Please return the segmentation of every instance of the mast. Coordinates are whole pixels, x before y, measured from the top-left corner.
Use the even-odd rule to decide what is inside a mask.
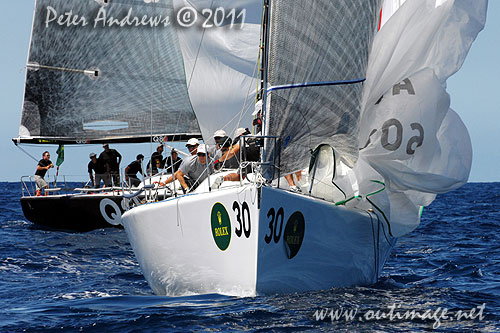
[[[270,0],[264,0],[262,24],[261,64],[260,72],[261,76],[260,82],[261,86],[259,92],[262,101],[261,112],[262,127],[261,134],[263,136],[267,136],[269,132],[268,126],[270,114],[267,111],[267,97],[269,53],[269,35],[270,13]],[[263,168],[262,172],[265,178],[272,180],[276,169],[275,162],[275,158],[277,154],[276,149],[276,138],[264,138],[264,145],[262,151],[261,160]],[[272,156],[272,160],[269,160],[269,156]]]
[[[270,0],[264,0],[263,14],[262,35],[262,42],[261,47],[262,51],[261,58],[261,69],[260,67],[261,78],[260,82],[261,84],[260,91],[262,103],[262,111],[261,109],[263,125],[262,126],[262,136],[267,134],[266,124],[269,123],[266,121],[267,113],[267,81],[268,61],[268,57],[269,25],[269,4]]]

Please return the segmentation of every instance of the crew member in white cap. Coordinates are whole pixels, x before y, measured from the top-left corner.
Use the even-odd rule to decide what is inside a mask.
[[[216,144],[215,146],[208,146],[207,149],[210,156],[211,160],[212,161],[216,160],[222,156],[221,148],[223,147],[225,143],[228,139],[230,140],[225,131],[221,129],[219,129],[214,133],[213,137]]]
[[[214,136],[213,134],[214,139],[221,138],[227,136],[226,132],[224,130],[220,129],[221,130],[217,130],[214,134]]]
[[[173,182],[174,178],[179,171],[178,169],[188,160],[193,157],[197,157],[197,149],[199,145],[199,140],[196,138],[191,138],[186,142],[186,147],[191,154],[192,156],[189,157],[183,160],[179,158],[178,158],[180,161],[175,170],[173,176],[169,176],[165,181],[160,181],[159,185],[164,186],[168,184]],[[167,172],[171,172],[168,167],[167,168]],[[175,149],[171,150],[174,151]]]
[[[197,151],[197,155],[188,158],[184,160],[179,169],[175,174],[176,179],[179,181],[184,191],[186,192],[195,188],[208,177],[208,173],[212,174],[214,171],[212,163],[207,163],[208,158],[209,158],[205,144],[203,144],[198,146]],[[190,183],[189,186],[184,176],[188,176],[187,177]]]
[[[235,132],[235,136],[233,140],[231,148],[224,152],[214,163],[214,165],[223,164],[234,159],[238,156],[240,149],[240,143],[239,141],[241,136],[250,134],[249,129],[245,128],[238,128]],[[247,161],[256,161],[259,159],[260,151],[259,145],[257,145],[255,139],[252,138],[246,141],[246,153]],[[241,175],[237,172],[231,173],[224,176],[219,176],[216,180],[213,187],[217,188],[225,181],[236,181],[240,180],[241,176],[245,178],[247,173],[252,171],[250,166],[243,170],[243,174]]]
[[[188,150],[191,154],[192,155],[196,155],[197,151],[197,147],[199,146],[199,142],[198,139],[194,138],[192,138],[187,141],[186,146]]]
[[[240,146],[239,141],[241,136],[250,134],[250,131],[246,128],[238,128],[235,132],[235,136],[232,143],[232,147],[223,153],[214,163],[215,164],[222,162],[227,161],[238,155],[238,154],[240,150]],[[230,177],[229,178],[224,180],[239,180],[239,175],[237,179],[234,177]],[[249,160],[255,160],[257,159],[253,158]],[[258,150],[257,154],[260,152]],[[248,152],[247,150],[247,154],[248,156]]]

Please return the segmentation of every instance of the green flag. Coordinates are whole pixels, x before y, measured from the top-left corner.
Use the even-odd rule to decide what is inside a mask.
[[[59,146],[56,152],[58,156],[57,158],[56,165],[58,168],[64,161],[64,145],[59,145]]]

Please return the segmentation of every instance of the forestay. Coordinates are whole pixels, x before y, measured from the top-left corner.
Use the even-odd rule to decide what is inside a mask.
[[[118,1],[74,0],[37,0],[36,5],[28,63],[23,111],[19,133],[20,138],[29,142],[62,142],[69,143],[119,139],[133,141],[149,141],[152,136],[168,136],[169,140],[180,140],[201,134],[188,97],[183,61],[179,45],[179,41],[171,20],[174,15],[171,0],[151,1],[122,0]],[[150,24],[136,26],[135,17],[141,22],[145,15]]]

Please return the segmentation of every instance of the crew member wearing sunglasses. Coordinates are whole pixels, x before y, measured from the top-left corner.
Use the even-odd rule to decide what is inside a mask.
[[[188,150],[193,156],[196,155],[197,151],[197,147],[199,146],[199,142],[198,139],[194,138],[190,138],[192,139],[189,139],[186,145],[186,146]]]
[[[203,144],[198,146],[196,156],[192,156],[184,160],[179,169],[175,174],[176,179],[179,181],[184,191],[187,192],[194,189],[202,182],[208,177],[208,173],[212,174],[214,171],[212,162],[207,164],[207,159],[208,159],[206,146],[207,145]]]

